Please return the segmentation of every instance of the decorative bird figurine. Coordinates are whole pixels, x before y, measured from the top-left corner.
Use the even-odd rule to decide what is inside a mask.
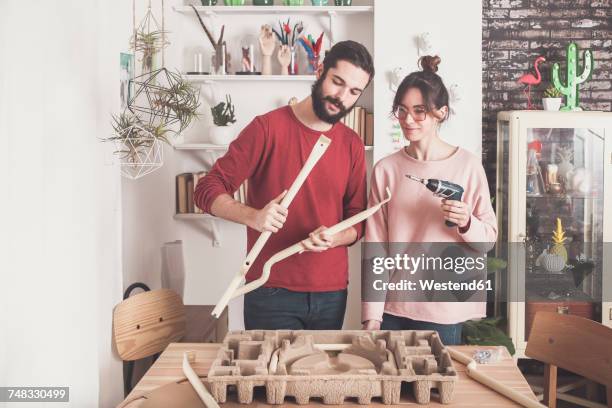
[[[528,110],[532,110],[533,106],[531,102],[531,87],[540,84],[541,80],[542,80],[538,65],[546,60],[543,56],[539,56],[534,60],[534,65],[536,76],[535,76],[530,72],[523,74],[517,81],[517,82],[528,86],[522,91],[526,94],[528,103]]]

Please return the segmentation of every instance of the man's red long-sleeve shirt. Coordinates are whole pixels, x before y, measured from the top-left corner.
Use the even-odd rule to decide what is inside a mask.
[[[290,205],[287,219],[282,229],[271,236],[247,274],[246,280],[251,281],[261,276],[264,263],[274,254],[308,237],[309,233],[322,225],[329,227],[365,209],[367,204],[366,191],[366,169],[363,143],[357,134],[341,123],[337,123],[328,132],[321,132],[308,128],[297,119],[291,107],[286,106],[255,118],[230,145],[227,153],[217,161],[209,173],[197,183],[194,196],[196,204],[206,212],[210,214],[213,201],[221,194],[233,194],[244,180],[248,178],[248,205],[259,210],[281,193],[289,188],[305,163],[314,145],[322,133],[332,140],[331,144],[313,169]],[[331,291],[345,289],[348,283],[348,262],[347,247],[341,246],[320,253],[306,252],[292,256],[276,264],[272,269],[270,277],[265,286],[280,287],[295,291]],[[261,233],[247,227],[247,246],[249,251]],[[359,239],[363,234],[363,223],[355,226]]]

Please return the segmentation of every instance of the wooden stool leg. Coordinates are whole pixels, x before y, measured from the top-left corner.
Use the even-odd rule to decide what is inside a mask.
[[[544,385],[543,404],[550,408],[556,408],[557,390],[557,366],[550,364],[545,364],[544,377]]]

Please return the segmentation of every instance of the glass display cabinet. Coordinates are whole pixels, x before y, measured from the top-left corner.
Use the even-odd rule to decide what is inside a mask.
[[[512,338],[519,358],[523,357],[534,315],[539,311],[549,311],[579,315],[612,326],[612,112],[505,111],[497,115],[498,144],[496,208],[499,226],[497,255],[508,260],[506,271],[496,274],[496,308],[498,315],[506,313],[509,334]]]

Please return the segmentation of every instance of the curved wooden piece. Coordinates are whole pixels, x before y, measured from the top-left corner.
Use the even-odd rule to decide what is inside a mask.
[[[260,287],[266,283],[269,278],[272,266],[276,263],[281,261],[303,250],[302,242],[299,242],[273,255],[264,265],[261,277],[235,290],[232,297],[236,297],[243,295]],[[386,190],[387,196],[383,201],[327,229],[326,232],[332,235],[345,230],[363,221],[372,215],[391,199],[391,191],[387,186]]]
[[[267,241],[271,237],[271,232],[265,231],[259,237],[249,252],[239,272],[234,278],[229,285],[211,314],[218,319],[232,297],[236,297],[235,292],[242,282],[245,276]],[[325,152],[331,143],[331,139],[321,135],[312,150],[306,162],[279,205],[288,208],[293,199],[316,164]]]
[[[206,388],[202,383],[202,382],[191,366],[188,359],[188,354],[184,352],[183,357],[182,368],[183,372],[198,395],[207,408],[219,408],[218,404]]]
[[[516,391],[497,380],[483,373],[478,371],[476,362],[468,356],[447,346],[447,349],[452,358],[467,366],[467,375],[482,384],[507,397],[525,407],[530,408],[546,408],[546,406],[541,404],[537,401],[530,398]]]

